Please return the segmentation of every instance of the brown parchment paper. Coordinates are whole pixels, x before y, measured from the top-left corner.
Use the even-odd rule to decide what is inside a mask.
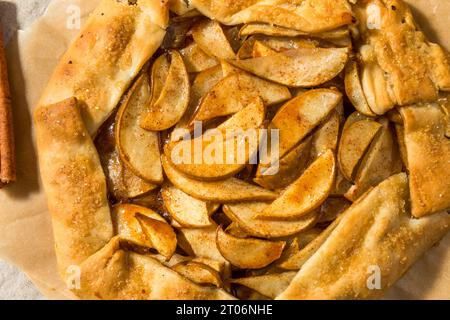
[[[7,50],[14,107],[15,134],[17,145],[18,171],[18,182],[0,191],[0,256],[21,268],[31,279],[44,295],[51,299],[70,299],[75,297],[65,288],[57,273],[51,224],[44,194],[39,179],[33,133],[32,112],[57,62],[79,30],[66,27],[75,25],[69,21],[78,7],[83,22],[100,0],[53,0],[43,16],[24,31],[19,30],[8,46]],[[395,286],[387,293],[386,298],[395,299],[450,299],[450,234],[445,239],[424,255]],[[431,40],[440,42],[450,51],[450,0],[409,0],[418,21]]]

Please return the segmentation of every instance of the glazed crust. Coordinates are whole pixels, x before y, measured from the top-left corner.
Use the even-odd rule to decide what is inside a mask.
[[[80,104],[82,117],[90,134],[94,135],[99,127],[108,117],[117,104],[125,91],[146,62],[160,46],[165,35],[165,31],[168,21],[167,0],[140,0],[137,5],[130,5],[125,1],[121,2],[114,0],[103,0],[93,12],[80,33],[60,60],[41,98],[39,105],[50,105],[71,97],[76,97]]]
[[[450,209],[450,174],[449,170],[450,164],[450,139],[445,136],[446,132],[446,115],[438,104],[424,104],[401,108],[400,112],[404,120],[404,136],[409,174],[410,188],[412,204],[412,214],[418,218],[444,210]]]
[[[415,261],[450,230],[450,216],[446,212],[422,218],[418,220],[411,218],[407,204],[409,200],[408,181],[405,173],[394,176],[383,182],[376,188],[354,204],[344,215],[338,225],[320,247],[304,264],[290,285],[277,299],[367,299],[380,297],[386,289],[402,276]],[[377,268],[380,272],[381,280],[381,289],[370,290],[370,276]]]

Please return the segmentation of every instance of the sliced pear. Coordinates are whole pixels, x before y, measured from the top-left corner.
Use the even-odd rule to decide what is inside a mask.
[[[221,64],[223,75],[223,77],[226,77],[232,74],[232,73],[236,73],[240,72],[243,73],[245,72],[240,69],[235,67],[224,60],[221,60]]]
[[[199,228],[204,228],[212,226],[212,222],[210,218],[211,208],[208,203],[194,198],[175,187],[169,184],[167,184],[162,187],[161,193],[164,203],[172,218],[176,220],[182,227]]]
[[[167,223],[162,216],[150,209],[141,206],[129,204],[121,204],[113,207],[112,210],[112,219],[116,233],[120,236],[120,238],[133,244],[149,248],[153,248],[153,245],[150,239],[145,235],[139,222],[136,216],[139,213],[162,223]]]
[[[115,121],[114,121],[115,117],[111,117],[99,131],[95,140],[95,144],[98,151],[101,163],[106,176],[108,189],[109,193],[117,200],[133,199],[144,195],[157,188],[157,185],[149,183],[136,175],[126,166],[120,158],[119,153],[116,146],[114,130]]]
[[[348,58],[348,49],[344,48],[300,48],[282,52],[271,56],[255,58],[243,60],[227,60],[233,65],[268,80],[291,87],[308,87],[317,86],[326,82],[337,76],[344,68]]]
[[[234,237],[239,238],[247,238],[251,237],[251,235],[243,230],[236,222],[232,222],[225,230],[226,233]]]
[[[330,149],[327,152],[317,158],[302,175],[281,194],[281,196],[256,217],[263,219],[270,219],[293,220],[304,216],[310,213],[321,205],[327,198],[331,192],[334,184],[335,179],[336,163],[334,154]]]
[[[285,245],[285,241],[278,241],[274,242],[270,241],[251,238],[236,238],[224,232],[221,227],[217,227],[217,247],[225,259],[235,266],[242,269],[258,269],[263,268],[275,261],[280,257]]]
[[[260,138],[259,130],[262,125],[265,118],[265,108],[260,98],[256,98],[250,105],[237,113],[227,121],[216,129],[208,131],[203,135],[197,138],[166,144],[165,154],[180,172],[196,179],[211,181],[222,180],[232,176],[243,170],[249,161],[258,151],[259,140]]]
[[[356,111],[352,113],[347,117],[347,118],[344,125],[343,130],[346,130],[348,127],[356,122],[363,120],[374,120],[374,119],[363,114],[357,111]]]
[[[372,142],[382,127],[381,123],[371,120],[362,120],[345,127],[342,134],[338,154],[338,160],[341,171],[345,178],[350,181],[354,181],[355,175],[358,165]]]
[[[285,28],[269,24],[259,23],[250,23],[243,26],[240,31],[240,37],[249,36],[260,34],[268,36],[285,37],[289,37],[308,36],[315,37],[328,40],[338,39],[343,38],[349,36],[349,32],[348,28],[339,28],[337,29],[319,33],[307,33],[293,29]]]
[[[300,176],[306,168],[309,162],[312,145],[312,138],[307,138],[291,151],[284,156],[277,162],[268,166],[264,164],[259,164],[254,182],[267,189],[274,190],[281,189],[288,186]]]
[[[171,62],[170,66],[165,83],[165,84],[159,96],[160,97],[154,96],[152,102],[149,106],[144,119],[142,120],[141,125],[144,129],[154,131],[162,131],[173,127],[183,116],[188,106],[190,93],[190,86],[189,77],[185,65],[181,56],[176,50],[170,50]],[[153,90],[153,94],[155,94],[157,90]]]
[[[223,78],[223,73],[221,65],[217,65],[213,67],[205,70],[201,72],[196,76],[191,89],[191,103],[197,107],[200,100],[204,96]]]
[[[192,29],[192,33],[194,40],[201,49],[205,52],[212,56],[216,57],[220,59],[235,59],[235,54],[221,26],[217,21],[211,20],[204,20],[197,23]]]
[[[384,120],[382,130],[376,139],[375,138],[366,154],[362,160],[356,175],[355,183],[344,196],[351,201],[355,201],[368,191],[372,187],[374,187],[384,180],[397,173],[400,173],[403,167],[398,148],[395,142],[392,130],[387,120]]]
[[[259,41],[255,41],[253,48],[253,50],[252,57],[255,58],[268,56],[276,54],[278,52],[273,49],[267,46],[261,42]]]
[[[235,113],[243,109],[252,100],[257,97],[261,97],[266,105],[276,104],[287,100],[291,98],[291,94],[286,87],[263,80],[248,74],[240,72],[241,73],[232,73],[217,83],[217,85],[204,97],[194,118],[193,121],[207,121],[218,117],[225,116]]]
[[[244,59],[254,58],[253,56],[253,52],[255,44],[259,43],[264,46],[273,50],[276,52],[280,52],[294,49],[305,48],[315,48],[319,46],[318,42],[313,40],[302,38],[279,37],[257,36],[252,36],[247,39],[243,43],[237,54],[239,59],[243,60]]]
[[[336,151],[338,146],[341,122],[341,116],[337,110],[338,109],[334,109],[325,121],[324,123],[319,126],[317,130],[312,137],[311,158],[315,159],[324,153],[328,150]]]
[[[375,116],[375,114],[370,108],[364,93],[361,82],[359,74],[358,66],[357,62],[352,60],[347,65],[345,71],[345,87],[347,95],[354,107],[361,113],[368,116]]]
[[[167,222],[154,219],[142,214],[138,212],[136,213],[136,217],[138,221],[141,226],[143,232],[152,245],[152,247],[169,261],[175,252],[177,245],[177,237],[173,229]]]
[[[158,133],[146,131],[139,126],[145,109],[151,98],[149,81],[148,76],[145,74],[140,77],[132,88],[127,98],[120,108],[116,116],[115,135],[116,142],[119,153],[122,160],[136,175],[145,180],[152,183],[159,184],[163,182],[162,168],[160,160],[159,138]]]
[[[237,284],[245,286],[256,291],[261,294],[270,298],[274,299],[285,290],[289,285],[295,276],[297,272],[285,272],[283,273],[270,274],[266,275],[249,277],[237,279],[232,279],[231,282]]]
[[[279,158],[282,158],[296,146],[332,112],[342,101],[342,96],[337,90],[323,89],[314,89],[302,94],[286,103],[277,113],[270,124],[268,129],[279,129],[279,141],[278,150]],[[264,159],[263,163],[270,163]],[[272,163],[279,159],[273,159]],[[272,148],[278,146],[270,146]]]
[[[188,261],[186,262],[182,262],[172,267],[172,271],[173,270],[179,273],[190,280],[200,285],[211,285],[217,287],[221,287],[223,286],[221,278],[217,271],[208,266],[204,264],[192,261]]]
[[[144,195],[158,188],[158,185],[149,183],[136,175],[123,164],[118,155],[118,152],[116,158],[120,163],[121,171],[121,183],[118,184],[121,186],[113,186],[113,188],[117,187],[120,189],[115,189],[116,199],[133,199]],[[115,170],[112,166],[114,166],[111,162],[112,167],[111,165],[108,170]],[[114,175],[119,174],[119,172],[115,172]]]
[[[389,87],[386,78],[385,73],[381,67],[377,63],[373,62],[367,62],[363,64],[361,76],[361,82],[363,90],[370,108],[375,114],[379,115],[383,115],[388,111],[394,108],[395,104],[396,104],[391,97],[391,95],[388,90]]]
[[[192,179],[178,171],[167,159],[164,155],[162,159],[164,170],[169,180],[178,188],[188,194],[198,199],[219,203],[224,203],[244,201],[262,201],[273,200],[277,197],[276,193],[264,189],[250,184],[235,178],[231,178],[221,181],[200,181]]]
[[[262,220],[255,217],[269,207],[269,204],[264,202],[250,202],[248,203],[240,203],[224,205],[223,208],[224,213],[241,229],[251,236],[263,238],[277,238],[289,236],[295,234],[311,227],[317,220],[319,216],[318,212],[313,212],[310,214],[293,221],[280,221]]]
[[[198,46],[194,41],[187,46],[181,49],[180,52],[186,67],[187,72],[192,73],[201,72],[205,70],[213,67],[219,64],[219,62],[216,58],[212,57],[207,54],[201,49]]]
[[[189,104],[188,108],[183,116],[177,124],[171,134],[170,141],[173,142],[178,141],[185,136],[188,131],[192,131],[190,125],[192,119],[197,109],[201,99],[223,78],[223,74],[221,64],[216,66],[205,70],[199,73],[196,77],[191,87],[191,92]]]
[[[151,69],[151,104],[153,104],[157,101],[161,94],[165,86],[168,77],[171,64],[169,60],[167,55],[164,54],[158,57],[154,62]]]
[[[199,258],[205,258],[221,262],[226,262],[226,261],[219,251],[217,247],[216,238],[216,232],[217,226],[214,222],[212,227],[204,228],[182,228],[178,229],[178,244],[185,252],[191,256]]]
[[[316,41],[310,39],[300,38],[278,37],[268,37],[261,36],[257,37],[254,37],[254,43],[253,48],[257,42],[275,51],[276,52],[280,52],[294,49],[305,48],[309,48],[309,49],[318,47],[319,43]]]

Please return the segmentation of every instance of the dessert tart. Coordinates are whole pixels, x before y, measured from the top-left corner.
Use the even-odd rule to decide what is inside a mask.
[[[447,51],[427,39],[415,22],[408,6],[402,0],[127,0],[102,0],[57,66],[34,113],[41,175],[51,213],[60,274],[77,296],[86,299],[377,299],[419,258],[450,230],[450,141],[450,106],[446,92],[450,91],[450,63]]]

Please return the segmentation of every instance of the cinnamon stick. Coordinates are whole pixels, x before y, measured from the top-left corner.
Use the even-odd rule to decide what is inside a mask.
[[[11,103],[11,98],[8,78],[6,56],[4,48],[4,43],[2,26],[0,24],[0,188],[5,185],[15,181],[16,179],[15,154],[13,128],[12,110]]]

